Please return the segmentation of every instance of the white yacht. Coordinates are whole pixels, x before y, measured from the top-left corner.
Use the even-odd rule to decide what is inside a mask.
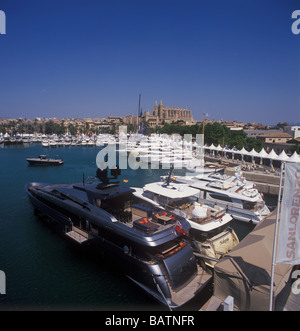
[[[255,224],[259,223],[262,219],[268,215],[270,211],[258,190],[248,183],[238,183],[233,181],[216,179],[211,181],[201,180],[197,180],[190,184],[190,186],[199,190],[200,190],[200,199],[212,206],[217,205],[226,208],[228,212],[232,215],[234,219],[246,222],[251,222]]]
[[[49,147],[57,147],[57,141],[53,139],[49,140]]]
[[[93,140],[91,139],[87,141],[87,146],[95,146],[95,144]]]
[[[47,140],[43,140],[42,142],[42,146],[45,147],[49,147],[50,145],[49,146],[49,141]]]
[[[213,267],[217,260],[223,256],[227,252],[234,248],[240,242],[234,230],[227,226],[233,218],[225,209],[219,206],[211,206],[199,201],[199,190],[191,187],[186,184],[155,182],[146,185],[142,188],[134,188],[135,192],[133,194],[137,197],[146,201],[158,207],[169,211],[175,214],[186,218],[191,225],[190,236],[195,239],[200,249],[200,253],[212,259],[205,259],[205,263]],[[166,214],[166,222],[169,216]]]
[[[171,177],[175,182],[188,184],[192,187],[200,190],[200,196],[203,202],[204,200],[211,205],[217,205],[228,208],[228,211],[235,219],[246,222],[251,222],[255,224],[259,222],[271,212],[266,205],[262,196],[255,187],[255,183],[246,180],[239,168],[236,168],[235,174],[231,176],[217,172],[206,174],[201,174],[194,176],[185,176]]]
[[[192,173],[193,176],[202,175],[202,174],[219,173],[223,172],[225,168],[224,167],[217,164],[208,164],[203,161],[202,163],[199,159],[197,159],[192,162],[191,162],[186,166],[185,167],[188,172]]]
[[[252,188],[255,186],[254,182],[248,181],[246,181],[246,179],[243,175],[241,171],[240,167],[236,167],[235,170],[234,175],[228,175],[221,172],[216,171],[211,173],[199,175],[194,178],[199,179],[206,181],[211,181],[220,180],[220,181],[233,183],[239,186],[243,185],[247,187]]]

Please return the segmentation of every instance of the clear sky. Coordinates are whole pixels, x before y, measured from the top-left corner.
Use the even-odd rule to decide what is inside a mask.
[[[23,117],[27,118],[44,117],[91,117],[124,116],[128,114],[137,114],[139,94],[142,95],[141,109],[151,111],[156,100],[170,107],[186,107],[191,110],[195,119],[202,120],[203,113],[207,113],[209,119],[275,124],[280,121],[300,122],[300,36],[292,33],[291,26],[294,21],[291,17],[293,11],[300,8],[300,0],[91,0],[0,0],[0,9],[6,13],[6,35],[0,35],[0,117]]]

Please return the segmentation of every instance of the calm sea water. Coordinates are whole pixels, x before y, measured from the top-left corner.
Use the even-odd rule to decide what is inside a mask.
[[[23,188],[27,182],[36,181],[52,183],[74,183],[82,181],[83,173],[87,176],[94,176],[97,169],[95,161],[100,148],[75,146],[69,147],[44,148],[40,145],[33,144],[26,146],[1,146],[0,151],[0,178],[1,182],[0,199],[0,269],[6,273],[6,295],[0,295],[0,309],[22,310],[26,309],[117,310],[160,310],[165,309],[142,292],[121,274],[112,268],[113,260],[108,263],[105,257],[91,255],[73,248],[59,236],[42,223],[38,221],[34,215],[32,207]],[[147,183],[159,180],[161,175],[166,175],[169,170],[134,170],[129,169],[123,170],[120,180],[127,179],[128,183],[123,185],[141,187]],[[47,154],[52,157],[59,155],[65,160],[64,165],[56,167],[38,167],[28,166],[26,157],[36,157],[41,154]],[[236,221],[233,225],[240,238],[244,237],[253,227]]]

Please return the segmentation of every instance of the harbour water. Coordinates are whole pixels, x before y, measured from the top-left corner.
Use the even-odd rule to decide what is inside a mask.
[[[163,310],[167,309],[149,298],[121,274],[114,269],[113,261],[109,261],[101,254],[94,256],[73,248],[60,237],[49,229],[34,216],[33,210],[25,192],[24,187],[27,182],[37,181],[51,183],[74,183],[82,181],[83,176],[94,176],[97,170],[96,157],[101,147],[87,147],[77,146],[50,148],[44,148],[38,144],[29,144],[20,146],[1,146],[0,151],[0,176],[1,180],[0,201],[0,270],[4,271],[6,276],[6,295],[0,295],[0,309],[10,309],[14,310],[35,309],[48,310],[52,309],[91,310]],[[134,170],[130,169],[122,170],[122,174],[119,179],[124,185],[141,187],[145,184],[154,181],[159,181],[161,175],[166,175],[168,170],[143,169]],[[61,156],[65,165],[50,167],[43,167],[28,166],[26,157],[36,157],[42,154],[47,154],[51,157]],[[232,225],[241,239],[254,228],[250,225],[234,221]],[[191,303],[187,309],[192,310],[198,310],[201,301]],[[265,197],[268,204],[276,205],[276,197]]]

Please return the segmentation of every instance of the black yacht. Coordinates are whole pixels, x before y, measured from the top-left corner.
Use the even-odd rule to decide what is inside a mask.
[[[40,155],[39,157],[35,158],[27,158],[29,165],[62,165],[64,162],[62,158],[54,158],[56,159],[50,158],[46,155]]]
[[[108,251],[114,257],[113,261],[129,279],[153,297],[171,309],[179,307],[191,300],[210,283],[212,276],[198,264],[192,249],[193,244],[190,240],[188,234],[190,225],[186,219],[161,209],[157,209],[151,204],[139,199],[133,195],[134,189],[120,185],[116,180],[120,173],[120,169],[111,169],[111,178],[108,178],[108,171],[97,169],[97,177],[101,180],[71,184],[65,184],[53,185],[34,182],[26,184],[26,190],[33,205],[36,214],[54,227],[64,236],[78,245],[87,246],[97,251]]]

